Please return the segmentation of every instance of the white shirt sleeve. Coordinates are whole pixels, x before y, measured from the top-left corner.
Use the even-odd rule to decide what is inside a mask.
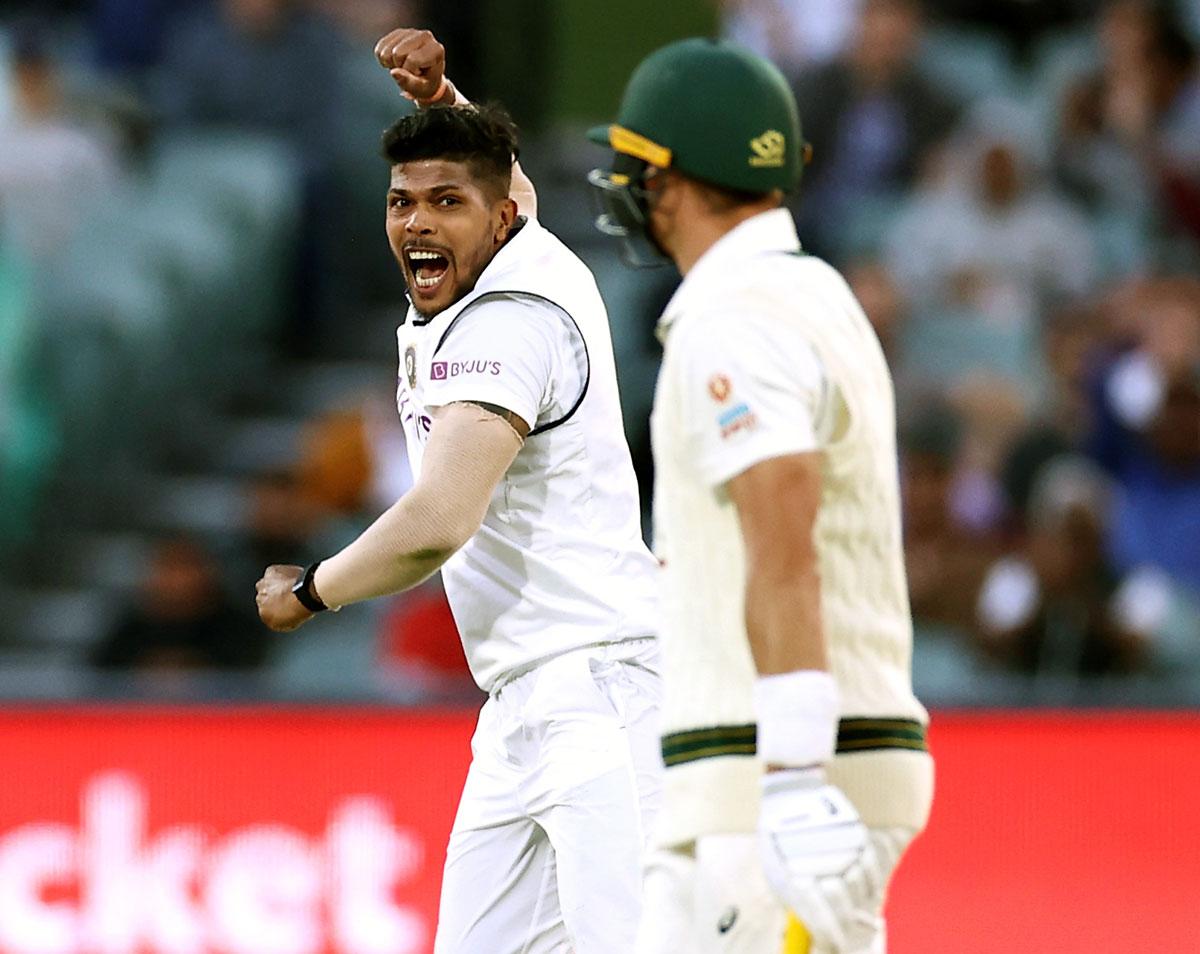
[[[582,398],[588,381],[588,356],[582,334],[567,312],[548,300],[529,295],[506,293],[485,298],[468,308],[447,331],[432,357],[429,381],[425,389],[425,402],[429,409],[463,401],[491,403],[519,415],[533,430],[548,427],[569,416]]]
[[[694,321],[679,342],[685,406],[694,461],[704,480],[716,488],[758,463],[771,458],[817,450],[828,437],[831,398],[830,383],[822,362],[812,345],[788,329],[782,335],[770,316],[721,314]]]

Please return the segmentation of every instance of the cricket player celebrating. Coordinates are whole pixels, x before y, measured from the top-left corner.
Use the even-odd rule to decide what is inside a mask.
[[[604,209],[597,226],[626,239],[631,258],[669,257],[685,277],[658,324],[665,351],[653,408],[655,548],[663,564],[665,793],[646,881],[645,914],[637,954],[676,952],[879,954],[885,946],[882,914],[886,885],[908,842],[924,827],[932,797],[932,763],[925,746],[926,713],[910,689],[911,624],[903,569],[892,383],[880,346],[852,293],[835,269],[803,252],[781,197],[799,184],[804,152],[795,102],[782,75],[767,61],[726,43],[695,39],[666,46],[642,62],[629,81],[617,122],[590,134],[616,152],[612,168],[590,174]]]
[[[258,586],[260,615],[273,629],[292,630],[320,611],[412,587],[440,568],[472,673],[488,696],[472,743],[473,759],[448,847],[435,948],[439,954],[626,954],[632,950],[641,908],[642,851],[660,786],[656,563],[641,541],[637,487],[623,431],[608,319],[593,277],[582,262],[537,222],[532,187],[519,169],[513,126],[501,110],[467,105],[444,76],[444,50],[428,32],[401,29],[380,40],[376,57],[422,110],[391,127],[383,143],[392,168],[386,218],[388,239],[407,280],[412,305],[399,331],[399,400],[416,486],[343,551],[308,568],[271,566]]]

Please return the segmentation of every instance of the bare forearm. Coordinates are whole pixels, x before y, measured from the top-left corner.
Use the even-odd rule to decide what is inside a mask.
[[[411,588],[432,574],[477,532],[485,516],[493,492],[522,445],[522,438],[509,421],[477,405],[456,403],[433,411],[433,426],[425,450],[421,477],[416,486],[396,503],[350,545],[319,565],[313,582],[318,595],[328,606],[339,606]]]
[[[747,577],[745,597],[745,621],[752,655],[759,675],[771,675],[801,670],[824,670],[828,668],[821,618],[819,577],[814,566],[785,573],[776,568],[751,566]]]
[[[402,591],[417,585],[437,571],[470,536],[466,520],[444,511],[445,504],[419,488],[414,488],[383,514],[354,541],[336,555],[323,561],[317,570],[314,582],[316,591],[328,606],[340,606]]]

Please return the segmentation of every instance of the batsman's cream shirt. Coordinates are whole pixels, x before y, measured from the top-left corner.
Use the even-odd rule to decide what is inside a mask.
[[[579,647],[653,635],[657,632],[656,564],[642,540],[638,490],[623,427],[607,313],[589,269],[535,220],[526,220],[485,269],[473,290],[451,307],[427,320],[411,309],[398,331],[400,370],[397,397],[414,475],[419,475],[433,408],[459,401],[487,402],[515,412],[532,427],[529,434],[493,497],[479,532],[442,567],[443,582],[472,674],[486,692],[540,662]]]
[[[665,353],[656,392],[652,428],[656,473],[654,508],[655,550],[663,565],[664,755],[667,766],[666,800],[656,840],[670,846],[713,832],[755,830],[758,782],[751,691],[755,674],[744,623],[745,558],[737,514],[723,487],[732,478],[765,459],[818,450],[823,451],[823,488],[814,534],[819,563],[824,633],[843,708],[838,751],[869,751],[928,767],[924,744],[925,711],[912,693],[910,671],[912,632],[903,559],[892,381],[874,331],[841,276],[823,261],[802,254],[789,212],[779,209],[753,217],[722,237],[690,271],[659,322]],[[882,806],[845,786],[869,824],[923,824],[932,776]]]

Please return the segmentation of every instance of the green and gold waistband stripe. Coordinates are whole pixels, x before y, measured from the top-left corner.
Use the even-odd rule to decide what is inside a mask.
[[[756,724],[734,726],[723,726],[673,733],[662,738],[662,748],[664,761],[667,767],[704,758],[735,755],[754,756],[756,752]]]
[[[925,726],[912,719],[842,718],[839,724],[836,749],[838,753],[878,749],[898,748],[928,751]]]
[[[665,765],[669,767],[707,758],[727,756],[754,756],[756,752],[756,724],[732,726],[720,726],[672,733],[662,738],[662,749]],[[846,753],[887,749],[928,750],[925,726],[915,720],[876,718],[843,718],[839,724],[836,749],[837,753]]]

